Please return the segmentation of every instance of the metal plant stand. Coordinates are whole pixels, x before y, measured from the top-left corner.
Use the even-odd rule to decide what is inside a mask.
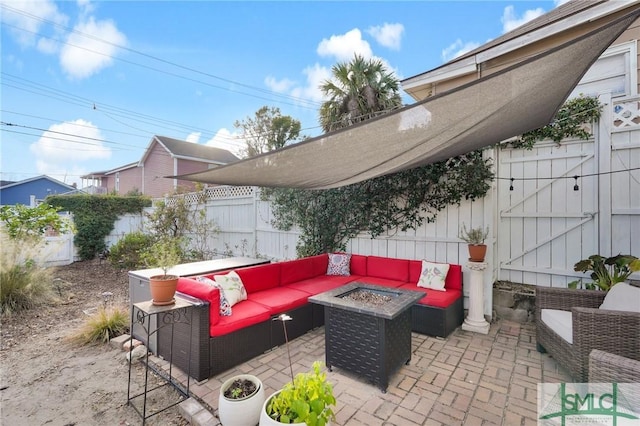
[[[153,305],[151,300],[133,304],[131,311],[131,325],[137,324],[146,334],[146,342],[150,342],[150,337],[159,330],[167,327],[171,327],[171,338],[170,353],[168,359],[168,372],[149,362],[149,348],[141,361],[145,364],[143,391],[132,396],[132,366],[134,361],[131,356],[133,349],[133,335],[130,339],[127,403],[134,408],[141,417],[144,425],[147,419],[176,405],[188,398],[189,394],[191,366],[189,361],[186,373],[186,387],[180,383],[173,374],[173,333],[174,325],[180,323],[192,325],[192,303],[177,296],[175,304],[167,306],[159,306]],[[152,392],[168,385],[172,386],[179,394],[176,401],[151,413],[147,413],[147,405],[148,395]],[[149,389],[149,369],[162,378],[163,382]],[[142,398],[142,408],[135,404],[135,402]],[[192,341],[189,341],[189,349]],[[191,336],[191,329],[189,335]]]

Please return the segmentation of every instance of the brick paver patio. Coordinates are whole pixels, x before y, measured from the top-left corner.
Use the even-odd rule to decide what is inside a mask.
[[[385,394],[378,387],[336,367],[326,374],[334,386],[337,403],[335,424],[347,426],[399,425],[536,425],[536,391],[538,382],[572,382],[570,376],[547,355],[537,353],[535,345],[535,326],[531,323],[524,324],[503,320],[492,323],[488,336],[458,329],[445,339],[435,338],[413,333],[412,338],[413,353],[410,364],[401,368],[391,379]],[[254,374],[262,380],[267,397],[290,379],[286,346],[281,346],[233,369],[201,383],[191,383],[192,397],[214,416],[208,421],[191,420],[192,424],[219,424],[216,417],[220,385],[230,376],[242,373]],[[308,371],[315,359],[324,361],[324,326],[292,341],[290,347],[294,373]]]

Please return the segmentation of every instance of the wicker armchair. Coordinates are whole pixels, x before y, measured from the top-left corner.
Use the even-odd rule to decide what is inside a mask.
[[[547,352],[562,366],[567,369],[573,378],[578,382],[587,382],[589,371],[589,355],[593,349],[599,349],[631,359],[640,360],[640,313],[598,309],[607,293],[601,291],[536,287],[536,307],[535,311],[537,344],[539,352]],[[572,325],[573,343],[570,344],[540,320],[542,309],[552,309],[572,311]]]
[[[640,361],[624,357],[600,350],[596,349],[591,351],[589,359],[589,381],[595,383],[640,383]]]

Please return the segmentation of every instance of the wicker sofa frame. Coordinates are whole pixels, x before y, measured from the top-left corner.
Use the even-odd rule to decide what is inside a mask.
[[[540,352],[547,352],[579,382],[587,382],[589,374],[589,355],[593,349],[598,349],[631,359],[640,360],[640,313],[598,309],[607,293],[600,291],[590,290],[537,287],[535,312],[537,347]],[[572,318],[573,345],[568,343],[541,320],[541,309],[552,309],[572,311]]]
[[[228,334],[212,337],[209,333],[209,302],[178,293],[178,297],[186,297],[197,301],[192,308],[192,324],[175,324],[173,336],[167,329],[160,329],[158,335],[158,355],[168,360],[172,354],[173,364],[185,372],[190,371],[190,376],[199,381],[205,380],[285,343],[284,331],[281,321],[275,321],[275,314],[270,320],[244,327]],[[463,298],[461,297],[445,308],[416,303],[411,309],[411,317],[412,331],[432,336],[445,337],[462,324],[464,317]],[[291,340],[325,324],[324,311],[322,306],[310,302],[286,312],[296,320],[287,322],[287,337]],[[354,276],[354,280],[358,279],[365,282],[367,278]],[[189,332],[191,332],[191,346],[189,349]]]
[[[591,351],[589,358],[589,382],[596,383],[633,383],[640,384],[640,361],[628,358],[597,349]]]

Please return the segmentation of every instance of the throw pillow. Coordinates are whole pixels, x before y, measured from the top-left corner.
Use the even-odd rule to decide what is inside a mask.
[[[632,286],[625,282],[620,282],[611,287],[599,308],[601,309],[621,311],[640,312],[640,288]]]
[[[219,311],[221,316],[232,316],[232,311],[231,306],[226,298],[225,293],[221,286],[213,280],[207,277],[201,276],[195,277],[196,281],[204,283],[219,289],[220,298],[220,302]]]
[[[350,276],[350,264],[351,254],[343,253],[329,253],[328,256],[328,262],[327,275]]]
[[[214,275],[214,280],[224,289],[225,295],[230,305],[233,306],[239,302],[247,299],[247,292],[239,275],[234,270],[225,275]]]
[[[446,291],[445,286],[445,281],[450,265],[445,263],[433,263],[423,260],[421,274],[417,284],[418,287],[428,288],[433,290],[442,291]]]

